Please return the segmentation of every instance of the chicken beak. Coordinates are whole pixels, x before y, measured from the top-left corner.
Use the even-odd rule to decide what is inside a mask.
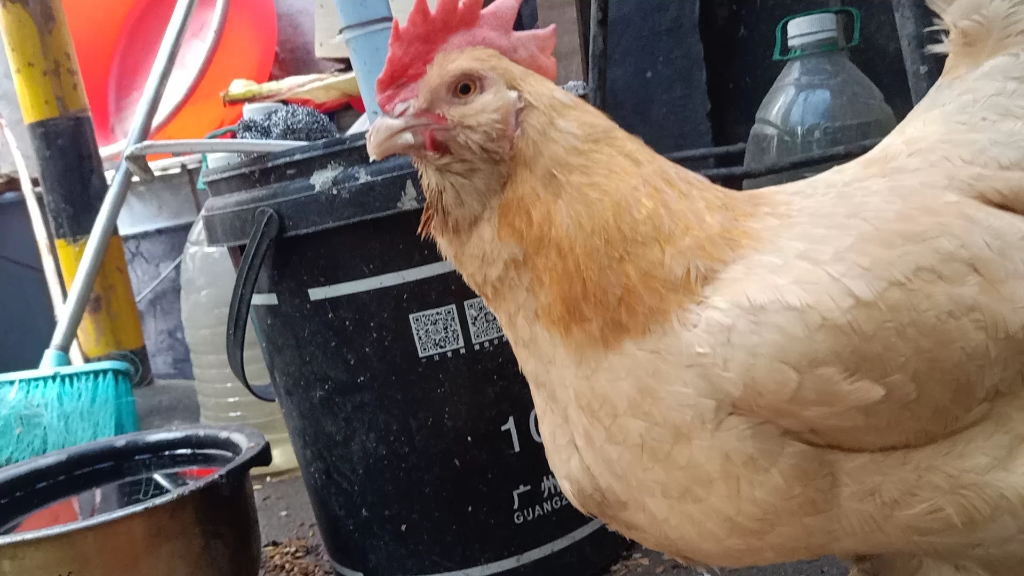
[[[423,138],[421,129],[430,124],[429,121],[408,114],[396,118],[384,115],[380,116],[371,126],[366,138],[366,147],[371,161],[381,160],[394,155],[407,155],[423,147]]]

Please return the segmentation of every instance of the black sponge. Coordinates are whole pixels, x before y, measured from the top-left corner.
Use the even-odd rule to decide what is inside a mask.
[[[336,127],[329,117],[312,108],[304,106],[287,104],[284,108],[275,110],[267,114],[250,118],[243,118],[236,124],[236,138],[241,139],[272,140],[286,140],[311,142],[336,137],[340,135]],[[240,154],[242,159],[250,159],[261,154]]]

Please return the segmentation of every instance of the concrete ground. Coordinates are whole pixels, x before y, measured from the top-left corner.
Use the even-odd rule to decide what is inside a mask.
[[[314,518],[301,478],[295,472],[277,477],[254,477],[253,482],[264,545],[264,563],[261,576],[330,576],[327,559],[322,547]],[[713,574],[724,576],[847,576],[847,570],[838,561],[831,559],[749,569],[705,572],[687,568],[661,554],[638,546],[626,553],[621,561],[610,569],[604,576],[709,576]],[[143,427],[149,429],[172,425],[198,422],[199,412],[194,386],[189,381],[163,381],[135,392]]]

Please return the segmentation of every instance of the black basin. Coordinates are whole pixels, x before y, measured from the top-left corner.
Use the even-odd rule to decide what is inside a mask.
[[[78,576],[256,576],[259,566],[260,536],[249,471],[253,467],[271,464],[270,448],[264,437],[252,428],[191,426],[139,432],[110,438],[41,456],[0,469],[0,575],[35,576],[73,575]]]

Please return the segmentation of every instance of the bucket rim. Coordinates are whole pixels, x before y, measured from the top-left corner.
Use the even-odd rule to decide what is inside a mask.
[[[323,155],[316,163],[324,165],[310,175],[307,164],[305,172],[287,180],[262,185],[250,183],[247,189],[210,196],[200,213],[210,246],[233,247],[244,245],[250,240],[258,209],[271,209],[281,220],[280,238],[303,235],[411,211],[420,211],[427,201],[416,169],[409,158],[398,156],[366,164],[353,164],[342,161],[332,163],[332,155]],[[306,160],[318,157],[314,154],[306,156]]]
[[[359,152],[368,160],[368,156],[365,152],[365,133],[349,134],[312,142],[286,150],[265,153],[256,157],[204,169],[202,175],[204,183],[215,185],[210,190],[212,196],[219,196],[216,190],[217,183],[256,171],[280,168],[287,171],[290,164],[313,159],[319,156],[326,157],[354,151]]]

